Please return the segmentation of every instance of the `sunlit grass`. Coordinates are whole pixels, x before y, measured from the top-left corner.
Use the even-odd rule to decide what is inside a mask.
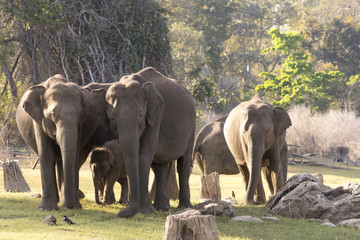
[[[22,168],[23,174],[31,189],[32,193],[4,193],[3,171],[0,171],[0,239],[162,239],[167,213],[157,213],[150,215],[139,214],[132,218],[124,219],[116,217],[117,212],[126,207],[119,204],[108,206],[100,206],[94,203],[94,192],[91,177],[91,173],[86,162],[80,173],[80,188],[85,194],[85,199],[81,200],[84,210],[62,210],[47,212],[38,211],[37,208],[41,200],[28,197],[33,193],[41,193],[40,171],[38,167],[34,170],[27,168]],[[216,222],[221,239],[346,239],[358,239],[359,230],[349,229],[338,227],[334,228],[324,227],[304,219],[292,219],[280,217],[281,222],[267,222],[260,224],[233,222],[227,217],[217,217]],[[324,184],[334,187],[350,182],[360,182],[360,168],[334,169],[304,166],[290,166],[288,177],[298,173],[310,173],[314,174],[320,172],[324,175]],[[220,183],[223,197],[231,195],[231,191],[235,192],[237,200],[240,204],[243,200],[243,185],[240,175],[220,175]],[[200,179],[200,171],[195,165],[190,179],[191,193],[191,201],[194,205],[199,202]],[[235,215],[249,215],[260,217],[267,213],[264,205],[247,207],[249,206],[235,206]],[[57,219],[57,226],[48,226],[40,223],[43,218],[52,213]],[[69,226],[62,220],[65,215],[77,224]],[[171,208],[170,213],[176,212],[177,201],[171,201]],[[117,183],[115,187],[116,198],[119,198],[120,187]]]

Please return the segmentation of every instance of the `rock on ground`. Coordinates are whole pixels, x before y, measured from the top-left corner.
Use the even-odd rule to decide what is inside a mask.
[[[339,226],[342,226],[352,228],[356,228],[360,229],[360,219],[347,219],[349,220],[345,220],[338,223]]]
[[[216,216],[225,216],[232,217],[234,214],[234,209],[232,205],[228,202],[224,201],[207,201],[193,206],[193,208],[201,212],[201,214],[208,214]]]
[[[293,218],[304,218],[327,219],[334,223],[338,223],[344,220],[355,218],[360,218],[360,188],[358,184],[347,184],[334,189],[324,185],[315,176],[308,174],[299,174],[293,176],[287,180],[285,184],[274,196],[270,198],[266,205],[267,209],[276,214]]]
[[[53,215],[49,215],[45,217],[44,217],[42,221],[41,222],[42,224],[46,224],[45,223],[52,226],[52,225],[56,225],[56,219]]]
[[[264,223],[262,222],[264,221],[259,218],[249,216],[243,215],[245,216],[237,216],[231,219],[231,221],[249,222],[258,223]]]

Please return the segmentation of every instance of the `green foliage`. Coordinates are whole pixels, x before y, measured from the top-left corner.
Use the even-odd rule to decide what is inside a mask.
[[[28,25],[38,23],[42,27],[46,26],[50,24],[51,25],[61,22],[62,16],[61,18],[62,12],[62,6],[57,2],[53,2],[46,0],[29,0],[23,4],[19,1],[15,0],[10,2],[3,0],[0,6],[0,10],[7,16],[9,21],[18,20],[18,19],[24,23],[23,27],[29,30],[30,26]]]
[[[196,101],[203,102],[205,101],[205,99],[212,96],[213,92],[214,83],[204,78],[200,79],[199,79],[192,84],[190,90]]]
[[[70,81],[76,82],[82,85],[91,82],[111,82],[119,79],[122,75],[139,71],[142,67],[151,66],[168,75],[172,72],[171,62],[170,47],[166,17],[167,13],[158,3],[152,0],[141,1],[137,0],[106,1],[100,2],[95,0],[87,1],[70,1],[66,0],[54,1],[37,0],[23,1],[1,0],[0,11],[4,16],[7,27],[0,30],[9,32],[4,42],[8,43],[16,41],[19,49],[27,49],[20,53],[23,59],[20,72],[24,74],[21,79],[31,79],[32,84],[39,83],[55,73],[62,73]]]
[[[300,45],[303,40],[299,33],[280,33],[279,29],[272,29],[269,33],[272,37],[273,46],[264,50],[264,53],[273,52],[279,52],[287,56],[285,61],[279,74],[267,72],[260,73],[260,76],[266,79],[263,84],[259,84],[256,88],[257,91],[266,91],[267,94],[272,92],[274,99],[273,104],[288,107],[292,104],[306,104],[317,110],[324,111],[328,109],[331,104],[336,104],[337,99],[335,95],[331,94],[332,89],[336,89],[345,75],[339,71],[319,72],[315,72],[312,64],[309,60],[309,54],[304,51]]]
[[[7,85],[6,79],[4,75],[0,75],[0,87],[1,91],[0,100],[0,145],[5,147],[15,145],[19,140],[17,132],[17,129],[14,116],[16,111],[18,101],[16,98],[14,102],[14,100],[9,87]],[[19,93],[22,94],[24,90],[24,85],[23,87],[19,82],[18,86]]]

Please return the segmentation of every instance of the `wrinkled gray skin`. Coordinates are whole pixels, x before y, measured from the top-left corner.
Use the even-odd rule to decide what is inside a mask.
[[[191,207],[190,201],[189,178],[191,170],[192,160],[191,156],[194,138],[196,113],[194,100],[190,93],[175,80],[166,77],[152,68],[146,68],[135,74],[122,77],[118,83],[114,83],[108,90],[106,94],[106,100],[109,104],[107,115],[110,121],[110,126],[117,134],[121,150],[123,154],[127,173],[129,178],[130,196],[128,207],[118,213],[118,217],[130,217],[138,213],[152,213],[156,210],[169,210],[169,198],[167,190],[168,164],[176,159],[179,178],[179,207]],[[156,197],[153,207],[148,190],[148,183],[150,166],[154,170],[156,182]]]
[[[105,101],[103,100],[104,94],[93,93],[93,94],[73,83],[67,83],[61,75],[55,75],[44,82],[38,85],[31,87],[23,96],[16,111],[16,122],[20,133],[26,142],[39,157],[41,172],[41,178],[43,195],[39,210],[53,210],[58,209],[57,203],[59,199],[58,190],[56,183],[55,164],[57,164],[59,183],[59,187],[61,191],[60,203],[63,207],[71,209],[81,209],[81,205],[79,201],[79,169],[91,149],[89,145],[98,125],[101,120],[99,116],[104,115]]]
[[[258,95],[249,101],[244,102],[240,104],[231,111],[226,120],[224,126],[224,135],[228,146],[237,163],[240,167],[240,171],[244,177],[246,185],[244,204],[261,204],[254,200],[255,191],[262,183],[259,183],[262,166],[268,166],[266,173],[266,178],[273,183],[274,188],[272,192],[277,192],[278,189],[284,185],[285,171],[282,167],[281,160],[281,154],[285,141],[286,129],[291,126],[291,120],[285,109],[278,107],[273,107],[272,105],[261,100]],[[260,196],[265,194],[259,193]]]
[[[227,116],[221,118],[206,124],[199,132],[195,140],[193,155],[194,159],[198,164],[202,174],[209,174],[216,171],[220,174],[233,175],[240,173],[239,168],[242,169],[237,164],[226,143],[223,131],[224,124]],[[287,145],[285,141],[281,151],[281,162],[283,171],[284,181],[286,181],[287,175],[287,164],[288,160],[287,155]],[[255,194],[255,200],[264,204],[266,199],[261,179],[259,179],[258,187]],[[274,195],[274,188],[271,179],[266,178],[271,195]],[[269,165],[263,165],[262,169],[264,176],[268,176]],[[269,162],[268,160],[264,160],[264,164]]]
[[[111,141],[106,142],[103,146],[99,147],[95,147],[89,154],[88,158],[87,158],[90,163],[95,191],[95,199],[96,203],[101,204],[112,204],[115,202],[115,198],[113,190],[114,185],[116,181],[120,183],[121,187],[121,194],[119,202],[124,203],[128,202],[128,185],[127,178],[124,161],[123,160],[118,141],[116,139]]]

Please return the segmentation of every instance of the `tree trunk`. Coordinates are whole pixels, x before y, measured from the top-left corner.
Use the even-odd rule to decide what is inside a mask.
[[[221,199],[221,193],[219,181],[219,174],[218,172],[214,172],[208,175],[202,175],[201,178],[200,197],[201,198],[209,199],[213,201],[220,201]]]
[[[203,215],[197,210],[191,209],[182,213],[167,216],[165,226],[165,231],[164,235],[162,239],[165,240],[218,240],[219,236],[215,220],[215,216],[211,215]]]
[[[29,186],[25,180],[21,171],[18,165],[15,161],[9,161],[3,163],[4,187],[6,192],[29,192],[31,191]]]

